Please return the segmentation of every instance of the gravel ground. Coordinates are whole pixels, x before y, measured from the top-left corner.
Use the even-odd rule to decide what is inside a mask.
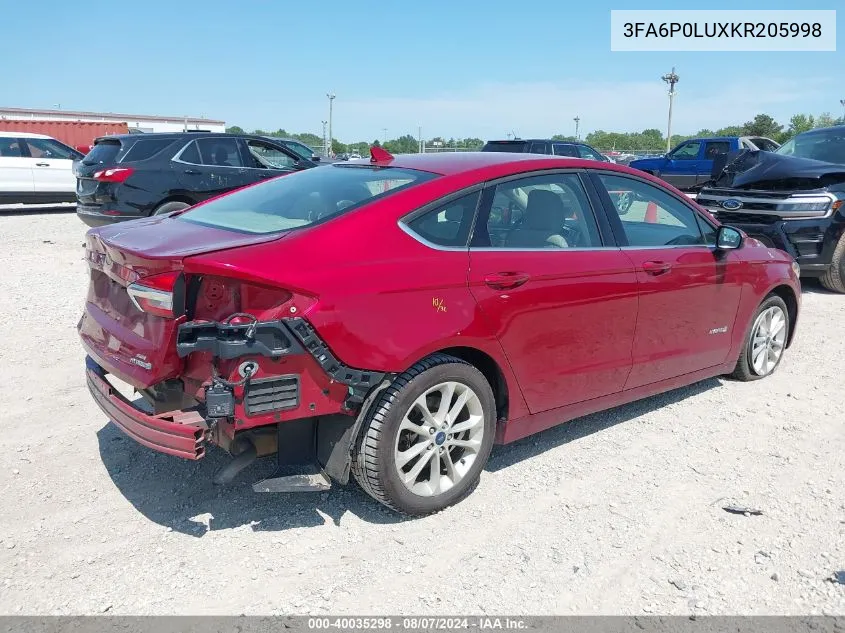
[[[807,284],[798,338],[775,377],[749,385],[717,379],[573,422],[507,447],[497,447],[476,491],[462,504],[425,519],[407,520],[386,510],[352,486],[317,495],[256,495],[247,485],[272,469],[270,464],[257,463],[226,490],[214,489],[209,479],[225,459],[218,450],[197,464],[157,454],[123,437],[92,402],[84,383],[83,354],[75,333],[87,281],[81,244],[85,228],[73,214],[0,215],[0,311],[7,326],[0,353],[6,372],[0,391],[3,431],[0,441],[0,614],[121,614],[337,613],[682,614],[845,614],[845,587],[829,580],[833,571],[845,569],[845,409],[839,383],[845,351],[845,299]],[[761,516],[732,515],[721,508],[729,502],[760,509]]]

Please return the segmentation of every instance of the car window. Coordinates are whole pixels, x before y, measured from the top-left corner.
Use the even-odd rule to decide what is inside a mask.
[[[293,151],[301,157],[306,159],[311,160],[315,153],[311,148],[303,144],[297,142],[287,141],[281,141],[282,144]]]
[[[256,163],[250,167],[260,168],[283,169],[289,169],[293,168],[297,161],[292,157],[280,149],[269,144],[254,140],[248,140],[248,147],[251,157]]]
[[[697,218],[698,214],[685,204],[654,185],[628,177],[600,174],[599,179],[607,191],[616,209],[629,245],[633,247],[645,247],[695,245],[705,244]]]
[[[94,146],[82,160],[82,164],[87,165],[104,164],[113,163],[122,149],[122,143],[118,140],[99,141]]]
[[[578,151],[574,145],[565,143],[553,143],[553,150],[555,155],[571,157],[580,157]]]
[[[511,249],[544,249],[583,248],[600,246],[601,242],[593,213],[578,176],[574,174],[549,174],[508,181],[497,185],[487,219],[479,218],[479,227],[472,239],[472,246]]]
[[[487,143],[482,147],[482,151],[506,152],[515,153],[520,153],[527,152],[527,144],[523,142],[503,141],[492,141]]]
[[[696,218],[701,232],[703,236],[704,242],[707,246],[716,246],[717,229],[699,214],[696,214]]]
[[[178,216],[178,220],[253,234],[264,234],[296,229],[327,220],[408,187],[437,177],[434,173],[398,168],[330,165],[323,167],[301,171],[246,188],[208,202]]]
[[[200,156],[199,150],[195,141],[192,141],[178,153],[176,157],[179,161],[192,164],[202,164],[202,160]]]
[[[838,126],[800,134],[783,144],[775,153],[783,155],[788,155],[840,164],[845,164],[845,128]]]
[[[152,157],[172,143],[173,139],[139,139],[134,143],[122,158],[120,162],[138,161],[145,160]]]
[[[466,247],[480,193],[474,192],[444,204],[421,215],[408,222],[408,227],[415,233],[424,239],[439,246],[460,247]]]
[[[72,160],[79,157],[75,151],[68,147],[58,142],[51,139],[25,138],[24,141],[28,146],[31,157],[35,158]]]
[[[548,154],[549,152],[548,143],[544,142],[532,142],[527,153]]]
[[[696,141],[697,142],[688,142],[681,145],[673,152],[670,155],[672,159],[681,160],[693,160],[698,158],[701,143]]]
[[[730,143],[727,141],[709,141],[705,143],[705,153],[704,155],[706,160],[713,160],[717,155],[726,154],[730,151]]]
[[[197,139],[196,143],[200,154],[202,164],[211,166],[230,167],[243,167],[238,147],[238,141],[234,138],[210,138]]]
[[[774,141],[764,138],[757,137],[750,139],[751,142],[756,149],[767,151],[773,151],[777,150],[779,146]]]
[[[0,157],[21,157],[22,153],[21,146],[17,138],[0,137]]]
[[[585,159],[603,161],[602,157],[596,152],[587,146],[579,145],[577,148],[581,158]]]

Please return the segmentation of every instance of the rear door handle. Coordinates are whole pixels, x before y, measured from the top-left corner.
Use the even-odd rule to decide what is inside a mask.
[[[51,165],[48,163],[39,162],[35,164],[37,165],[35,166],[44,167],[48,167]]]
[[[662,261],[645,261],[642,266],[644,271],[649,274],[655,276],[664,274],[670,271],[672,267],[672,264]]]
[[[492,288],[502,290],[515,288],[524,284],[530,279],[530,275],[523,272],[503,272],[499,273],[489,274],[484,277],[485,284]]]
[[[185,169],[183,173],[193,175],[198,175],[202,173],[201,171],[192,169]]]

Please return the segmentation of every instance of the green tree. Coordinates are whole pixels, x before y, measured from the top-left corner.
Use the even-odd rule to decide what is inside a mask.
[[[735,126],[728,126],[720,129],[716,131],[716,136],[742,136],[744,132],[743,131],[743,127],[734,125]]]
[[[836,123],[836,121],[829,112],[824,112],[818,116],[815,123],[815,127],[818,128],[830,127]]]
[[[774,118],[766,114],[757,114],[753,120],[745,123],[742,127],[742,131],[744,135],[753,136],[759,136],[776,139],[780,137],[784,126],[776,122]]]
[[[556,141],[575,141],[579,140],[576,137],[569,135],[556,134],[551,137],[551,140]]]
[[[795,114],[790,119],[789,126],[786,133],[787,138],[810,130],[815,127],[815,119],[813,115],[801,114]]]
[[[241,127],[237,126],[230,126],[225,129],[226,132],[232,134],[242,134],[245,132],[244,131]]]

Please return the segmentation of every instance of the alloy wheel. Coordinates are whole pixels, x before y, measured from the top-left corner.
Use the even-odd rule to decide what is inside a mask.
[[[751,342],[751,365],[754,373],[760,376],[765,376],[772,372],[778,363],[783,352],[785,344],[787,331],[786,325],[787,321],[786,316],[782,308],[778,306],[771,306],[762,312],[757,318],[753,327]]]

